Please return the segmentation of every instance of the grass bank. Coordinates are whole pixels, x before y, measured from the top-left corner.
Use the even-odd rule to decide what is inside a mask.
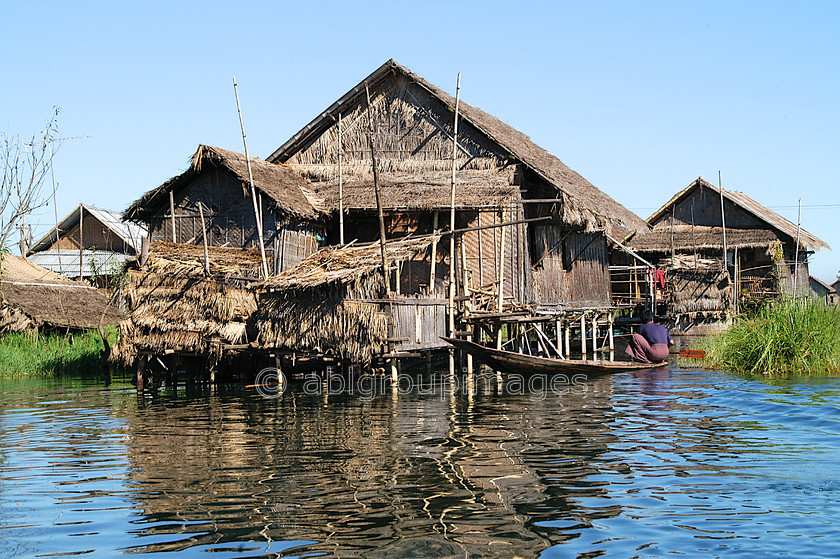
[[[53,375],[59,373],[92,373],[104,371],[108,366],[106,356],[103,356],[103,343],[98,331],[87,331],[79,333],[71,333],[67,335],[55,333],[35,337],[29,334],[19,333],[9,333],[0,338],[0,378],[31,375]],[[110,342],[116,338],[116,330],[112,329],[107,332]]]
[[[729,329],[706,340],[701,348],[707,351],[703,366],[740,373],[784,375],[827,375],[840,374],[840,307],[827,305],[820,302],[784,300],[764,306],[750,315],[739,318]]]

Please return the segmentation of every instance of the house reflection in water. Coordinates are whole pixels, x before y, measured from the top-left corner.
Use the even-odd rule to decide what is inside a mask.
[[[581,502],[606,496],[605,482],[598,481],[600,458],[616,440],[610,429],[612,379],[606,376],[557,394],[532,387],[523,394],[499,393],[495,382],[450,386],[422,393],[389,391],[369,398],[356,393],[304,395],[297,384],[279,398],[267,400],[252,392],[206,394],[206,398],[164,397],[125,419],[131,423],[130,460],[144,519],[136,543],[141,551],[173,551],[196,546],[220,546],[251,541],[269,554],[299,544],[295,551],[322,552],[343,556],[529,556],[577,535],[595,519],[619,515],[620,506],[586,508]]]

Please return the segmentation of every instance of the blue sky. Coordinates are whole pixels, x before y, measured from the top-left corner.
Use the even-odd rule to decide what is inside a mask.
[[[8,51],[0,60],[0,131],[29,136],[45,124],[54,106],[60,106],[60,136],[88,138],[64,142],[55,160],[59,215],[64,216],[79,202],[122,211],[141,194],[184,170],[199,142],[242,151],[232,80],[237,76],[251,154],[263,158],[389,57],[452,94],[458,71],[462,72],[461,97],[518,129],[644,219],[699,175],[716,184],[720,169],[724,187],[742,191],[796,223],[798,198],[802,198],[802,226],[835,247],[812,256],[812,274],[833,282],[840,267],[840,180],[835,169],[840,149],[840,44],[840,2],[425,2],[421,3],[373,2],[22,2],[1,0],[0,30]],[[53,224],[51,207],[33,218],[41,234]]]

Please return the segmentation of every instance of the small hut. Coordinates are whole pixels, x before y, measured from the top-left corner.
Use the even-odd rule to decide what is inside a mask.
[[[735,302],[749,303],[796,293],[803,295],[808,294],[808,256],[821,248],[830,248],[825,242],[775,213],[743,193],[716,187],[700,177],[677,194],[648,219],[653,230],[633,235],[626,243],[628,247],[663,270],[672,279],[667,297],[670,313],[721,319],[735,312]]]
[[[142,225],[124,222],[122,216],[118,213],[84,204],[80,204],[38,241],[26,251],[27,258],[34,263],[70,278],[102,278],[106,280],[115,273],[121,273],[126,261],[136,256],[140,251],[142,237],[147,236],[147,229]]]
[[[130,316],[120,324],[120,342],[115,348],[114,357],[126,365],[135,364],[142,368],[145,363],[136,359],[161,363],[160,356],[171,356],[172,363],[163,365],[167,370],[174,369],[179,359],[194,358],[212,370],[227,354],[240,352],[254,339],[248,332],[247,321],[256,308],[255,295],[246,287],[260,278],[261,256],[257,250],[209,247],[206,252],[199,246],[157,242],[151,244],[146,262],[134,261],[128,272],[127,294]]]
[[[838,294],[835,287],[827,283],[822,281],[815,277],[811,276],[809,279],[810,287],[810,297],[815,300],[824,302],[826,304],[834,305],[838,304]]]
[[[445,329],[446,309],[445,300],[403,297],[390,301],[386,300],[385,276],[392,285],[401,283],[406,286],[411,277],[404,272],[410,263],[428,262],[431,246],[438,241],[437,235],[388,241],[385,246],[388,269],[383,273],[381,246],[377,243],[322,249],[294,268],[257,285],[259,292],[259,304],[254,319],[261,346],[291,352],[303,352],[313,355],[331,356],[338,360],[368,364],[377,357],[389,352],[389,346],[398,353],[439,347],[438,335]]]
[[[19,257],[6,253],[0,253],[0,333],[13,332],[35,332],[52,329],[71,330],[95,329],[104,326],[117,324],[123,317],[119,310],[109,305],[107,299],[93,287],[85,283],[74,281]]]
[[[269,271],[276,273],[292,267],[317,250],[323,236],[322,215],[314,206],[307,182],[298,172],[284,165],[270,164],[258,158],[250,157],[250,171],[257,196],[257,212],[251,196],[248,163],[243,154],[201,144],[191,158],[188,170],[145,194],[128,208],[124,215],[126,220],[144,224],[148,229],[151,241],[198,245],[205,243],[212,247],[260,248],[256,215],[260,216]]]

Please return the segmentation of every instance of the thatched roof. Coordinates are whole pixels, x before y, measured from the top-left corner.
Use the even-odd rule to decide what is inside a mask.
[[[795,240],[798,234],[801,246],[816,251],[823,247],[830,250],[830,246],[825,242],[789,221],[751,198],[742,192],[718,188],[699,176],[698,178],[677,194],[646,220],[655,227],[659,223],[666,219],[670,212],[671,207],[691,195],[693,190],[697,188],[707,188],[719,194],[722,189],[723,197],[766,223],[773,229]],[[729,246],[729,229],[727,229],[727,243]]]
[[[451,201],[451,171],[441,171],[431,172],[427,170],[421,172],[399,171],[380,173],[380,187],[383,209],[388,210],[424,210],[449,208]],[[511,184],[512,167],[502,170],[477,170],[461,171],[457,180],[456,208],[498,207],[508,201],[520,199],[519,187]],[[342,192],[344,208],[348,210],[376,210],[375,192],[372,186],[372,171],[345,175]],[[326,212],[338,211],[339,203],[339,191],[337,179],[313,185],[313,190],[317,198],[316,207]],[[465,180],[464,175],[470,175]]]
[[[477,108],[460,101],[459,107],[460,117],[508,153],[509,157],[542,178],[556,193],[563,203],[563,217],[568,223],[595,229],[610,225],[619,225],[637,231],[646,230],[647,226],[644,221],[590,183],[555,157],[532,142],[530,138],[496,118]],[[313,139],[328,130],[337,120],[338,114],[359,103],[359,99],[365,95],[365,83],[373,88],[393,74],[401,74],[454,112],[456,99],[390,59],[308,124],[267,158],[271,162],[285,162],[296,153],[312,143]]]
[[[209,247],[211,277],[204,276],[203,247],[168,243],[152,243],[144,269],[130,269],[128,275],[128,294],[130,317],[120,324],[120,342],[114,349],[113,357],[127,364],[132,363],[136,355],[143,352],[161,353],[167,350],[208,353],[212,347],[220,348],[220,344],[236,344],[247,340],[247,320],[256,309],[256,300],[252,291],[245,288],[248,281],[239,278],[259,277],[260,256],[257,251],[245,249]]]
[[[203,245],[182,244],[163,242],[152,242],[150,246],[146,269],[159,273],[174,274],[186,276],[204,274],[204,249]],[[220,247],[208,247],[209,267],[211,276],[222,278],[229,276],[253,278],[259,278],[261,273],[261,259],[260,252],[255,249]]]
[[[723,240],[722,228],[718,227],[675,225],[673,229],[673,246],[675,251],[690,252],[694,250],[722,250]],[[768,247],[779,242],[779,238],[771,230],[757,229],[734,229],[726,228],[727,248],[747,248]],[[626,243],[628,247],[638,252],[661,253],[671,252],[672,243],[672,232],[670,227],[660,226],[651,231],[636,235]]]
[[[17,331],[38,328],[42,326],[77,329],[97,328],[104,312],[104,325],[116,324],[123,316],[117,309],[109,305],[105,296],[88,284],[73,281],[11,254],[1,254],[0,259],[0,331],[7,330]]]
[[[342,247],[327,247],[316,252],[296,266],[255,286],[261,288],[279,290],[308,289],[333,284],[350,284],[365,276],[375,273],[381,273],[382,265],[380,244],[376,242],[367,244]],[[440,237],[433,235],[414,238],[410,237],[386,242],[386,257],[389,264],[409,259],[431,246]]]
[[[191,159],[189,170],[170,179],[158,187],[148,192],[130,206],[124,213],[125,220],[146,221],[156,209],[168,204],[168,194],[170,190],[176,191],[190,182],[209,165],[223,170],[241,183],[246,192],[250,192],[250,184],[246,160],[244,154],[216,147],[200,145]],[[282,164],[272,164],[258,158],[250,157],[251,167],[255,188],[269,198],[279,212],[301,219],[314,221],[320,218],[321,214],[313,205],[308,196],[312,196],[307,180],[298,172]]]

